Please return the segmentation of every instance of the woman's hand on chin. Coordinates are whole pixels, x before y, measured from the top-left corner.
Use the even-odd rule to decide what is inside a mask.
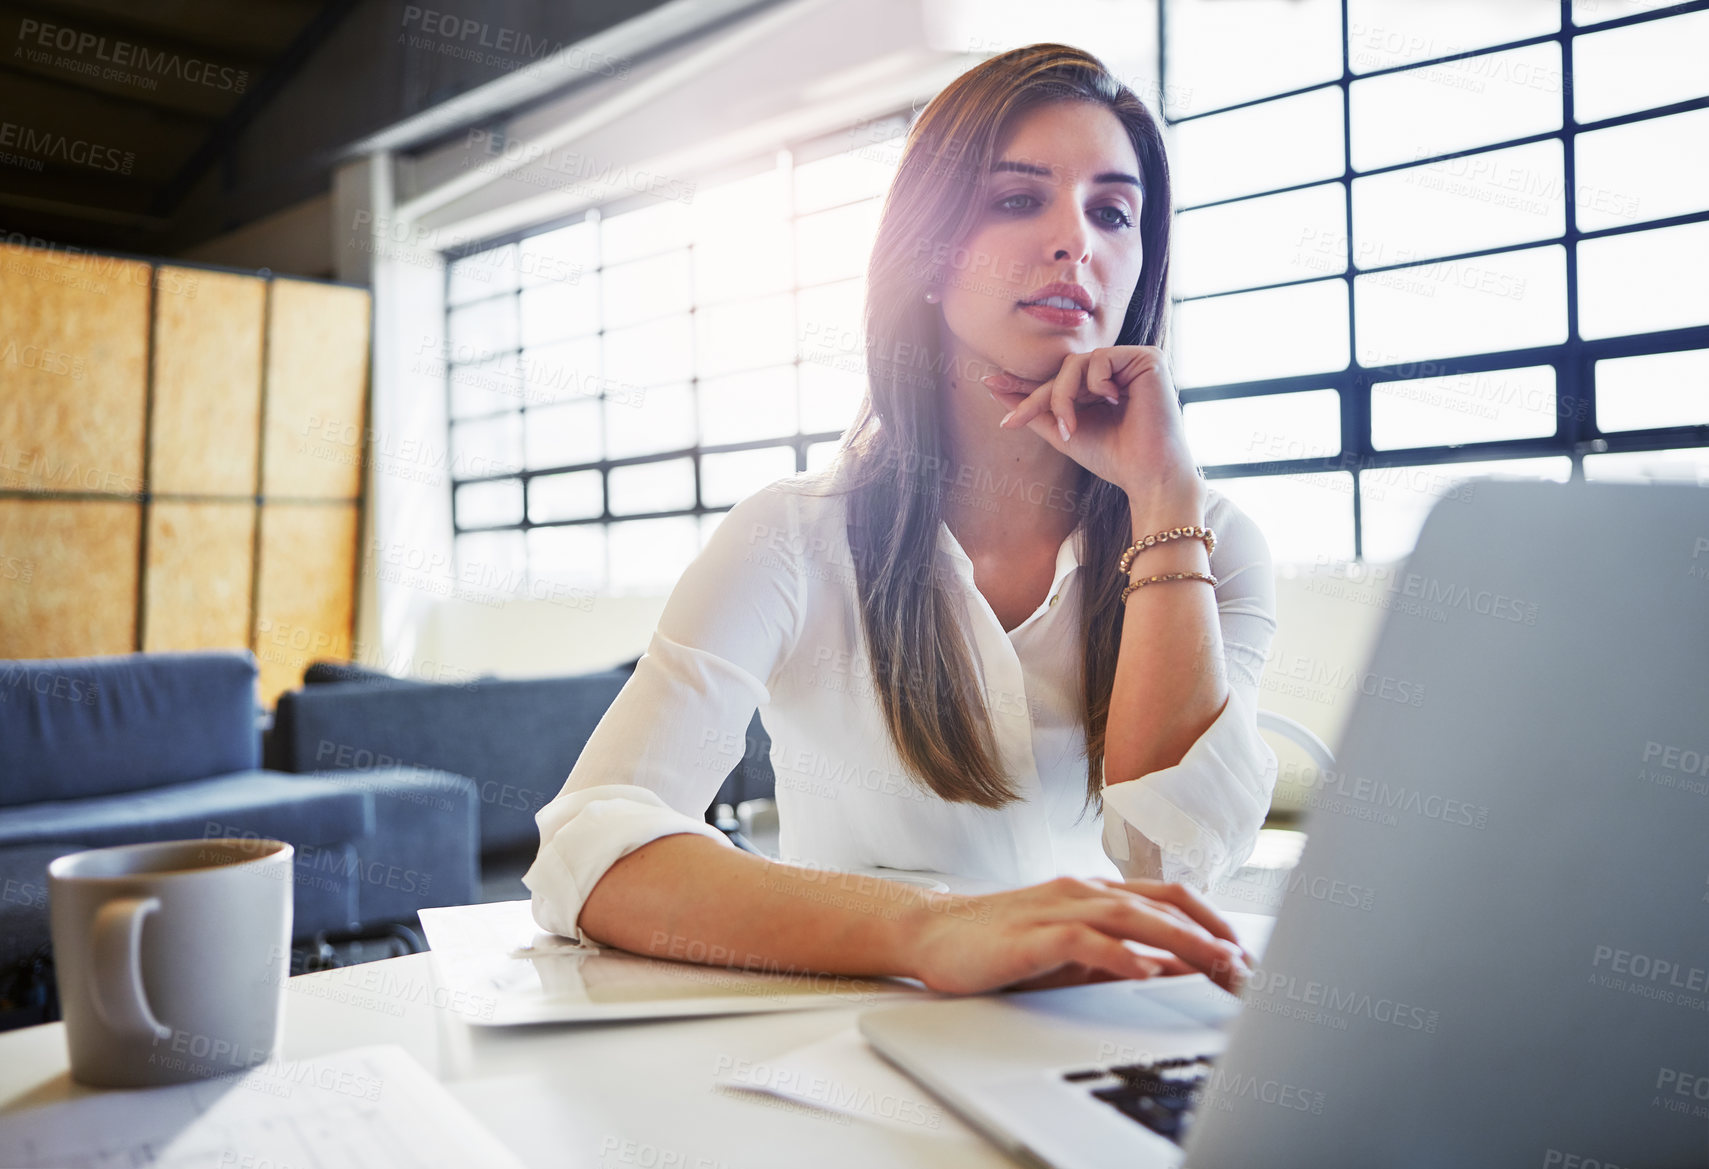
[[[1042,383],[1005,371],[982,379],[995,398],[1013,412],[998,424],[1007,430],[1024,426],[1098,476],[1122,488],[1133,498],[1203,503],[1204,488],[1185,438],[1178,401],[1161,349],[1153,346],[1110,346],[1067,355],[1056,374]]]
[[[1091,982],[1202,972],[1231,993],[1237,993],[1248,977],[1251,958],[1236,941],[1232,928],[1193,889],[1159,881],[1062,877],[1036,885],[984,896],[926,894],[910,911],[907,931],[915,975],[931,989],[951,993],[974,993],[999,989],[1034,989]]]

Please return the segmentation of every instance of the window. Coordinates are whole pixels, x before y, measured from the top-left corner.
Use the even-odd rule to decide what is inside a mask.
[[[613,593],[665,593],[732,504],[775,479],[823,466],[864,395],[863,280],[881,203],[899,161],[906,116],[900,114],[754,162],[743,171],[684,188],[686,197],[613,204],[515,239],[493,241],[448,257],[446,329],[454,527],[459,572],[526,573],[532,596],[567,587]]]
[[[1175,191],[1173,365],[1191,445],[1212,480],[1265,528],[1278,562],[1352,555],[1383,561],[1408,554],[1428,508],[1470,476],[1704,481],[1709,459],[1709,145],[1709,9],[1632,0],[1513,0],[1496,6],[1460,0],[1162,0],[1159,72]]]

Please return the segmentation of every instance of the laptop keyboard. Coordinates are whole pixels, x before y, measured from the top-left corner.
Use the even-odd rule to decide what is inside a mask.
[[[1202,1055],[1067,1072],[1063,1078],[1069,1082],[1090,1085],[1090,1094],[1156,1133],[1177,1143],[1184,1143],[1191,1121],[1191,1110],[1196,1105],[1214,1056]]]

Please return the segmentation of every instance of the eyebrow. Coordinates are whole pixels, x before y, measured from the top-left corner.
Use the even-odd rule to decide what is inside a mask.
[[[1018,161],[1005,159],[994,162],[991,168],[992,173],[1010,171],[1047,178],[1053,174],[1051,168]],[[1095,183],[1123,183],[1132,185],[1143,193],[1143,186],[1138,178],[1124,172],[1111,171],[1098,174],[1092,177]]]

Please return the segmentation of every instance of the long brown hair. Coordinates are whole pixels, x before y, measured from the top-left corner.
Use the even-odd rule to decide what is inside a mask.
[[[1021,797],[1004,775],[985,698],[979,691],[955,576],[937,545],[948,460],[940,414],[946,358],[940,349],[938,312],[922,298],[956,261],[955,248],[978,219],[977,196],[995,158],[996,143],[1017,116],[1050,102],[1077,101],[1102,105],[1122,121],[1138,157],[1144,194],[1139,225],[1146,260],[1115,345],[1160,345],[1165,325],[1172,199],[1161,132],[1141,100],[1092,55],[1067,45],[1044,42],[1000,53],[957,78],[924,107],[908,131],[897,173],[888,191],[868,269],[865,314],[868,390],[837,451],[837,494],[848,493],[847,524],[861,618],[879,703],[899,757],[909,771],[943,799],[996,808]],[[1082,469],[1074,505],[1087,542],[1080,578],[1088,805],[1100,810],[1105,730],[1123,620],[1117,560],[1132,537],[1126,492]]]

